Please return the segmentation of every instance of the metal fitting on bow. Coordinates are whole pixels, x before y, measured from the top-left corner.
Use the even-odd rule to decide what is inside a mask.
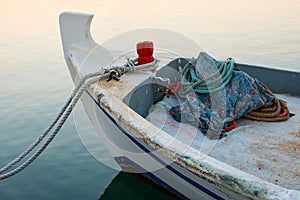
[[[107,73],[109,73],[108,78],[106,81],[108,82],[112,80],[113,79],[117,81],[121,80],[118,78],[120,77],[119,73],[115,70],[111,70]]]

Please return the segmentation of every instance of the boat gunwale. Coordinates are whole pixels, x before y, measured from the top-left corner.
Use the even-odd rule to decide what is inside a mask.
[[[235,192],[252,198],[261,199],[272,199],[273,197],[285,199],[294,192],[299,194],[299,191],[285,188],[267,181],[224,163],[208,155],[203,155],[193,148],[188,146],[165,132],[159,129],[153,124],[142,117],[121,100],[108,92],[103,90],[101,91],[91,91],[91,96],[98,105],[104,110],[106,114],[113,118],[118,123],[118,127],[122,127],[127,131],[134,135],[135,137],[142,138],[143,142],[152,148],[160,152],[165,156],[173,160],[177,164],[188,169],[190,171],[199,177],[204,177],[208,180],[212,181],[216,184],[221,185]],[[176,140],[177,148],[173,149],[167,149],[162,145],[169,142],[171,137],[174,140]],[[132,114],[128,117],[128,109],[130,109],[137,121],[133,127],[132,125],[132,121],[128,120],[134,116]],[[153,133],[149,132],[149,130],[158,130],[157,132],[165,133],[153,138]],[[186,152],[179,152],[185,148]],[[137,125],[140,121],[143,126]],[[148,128],[144,128],[146,123]]]

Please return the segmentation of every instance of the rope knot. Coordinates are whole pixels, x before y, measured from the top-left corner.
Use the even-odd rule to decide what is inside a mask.
[[[112,80],[113,79],[117,81],[119,81],[121,76],[124,74],[125,74],[125,70],[124,67],[114,67],[112,68],[107,70],[106,72],[108,75],[108,79],[106,81],[108,82]]]

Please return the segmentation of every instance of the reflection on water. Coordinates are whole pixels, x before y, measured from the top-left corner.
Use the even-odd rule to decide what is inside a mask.
[[[299,70],[300,46],[300,1],[292,0],[283,1],[277,0],[268,0],[264,1],[252,0],[241,1],[237,0],[230,0],[222,2],[215,0],[207,1],[203,0],[163,1],[155,0],[151,1],[131,0],[126,1],[116,0],[89,1],[84,3],[78,1],[64,0],[55,2],[46,0],[42,1],[35,0],[23,1],[13,0],[1,5],[0,28],[0,125],[1,129],[0,152],[0,165],[4,164],[13,158],[30,144],[48,124],[58,111],[73,87],[63,57],[58,24],[58,15],[65,10],[95,13],[95,17],[92,27],[93,38],[100,43],[122,32],[142,28],[160,28],[169,29],[185,35],[196,42],[213,56],[221,60],[232,57],[238,62],[259,64]],[[91,157],[81,143],[76,132],[73,121],[69,120],[59,135],[42,156],[27,169],[11,179],[0,183],[0,199],[55,199],[96,199],[102,194],[105,180],[110,180],[111,171]],[[153,192],[154,198],[158,192]]]
[[[100,199],[102,200],[121,199],[146,199],[144,200],[161,199],[165,200],[174,199],[179,199],[179,197],[165,189],[164,188],[163,192],[158,191],[163,189],[159,187],[153,183],[153,182],[139,174],[131,174],[129,175],[123,172],[120,172],[112,182],[110,186],[107,188],[103,194]]]

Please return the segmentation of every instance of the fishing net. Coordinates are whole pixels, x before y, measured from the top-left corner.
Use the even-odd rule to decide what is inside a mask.
[[[233,64],[230,60],[231,64],[219,62],[206,53],[205,52],[201,52],[195,61],[188,63],[193,66],[189,68],[189,72],[186,71],[187,66],[184,67],[182,80],[183,86],[183,90],[179,92],[178,104],[169,109],[170,113],[177,122],[187,122],[199,128],[203,134],[213,138],[220,138],[224,133],[224,128],[233,121],[242,117],[243,115],[259,108],[274,100],[274,97],[267,93],[266,93],[262,83],[256,79],[243,72],[236,69],[230,71],[231,67],[225,67]],[[190,82],[190,86],[186,85]]]

